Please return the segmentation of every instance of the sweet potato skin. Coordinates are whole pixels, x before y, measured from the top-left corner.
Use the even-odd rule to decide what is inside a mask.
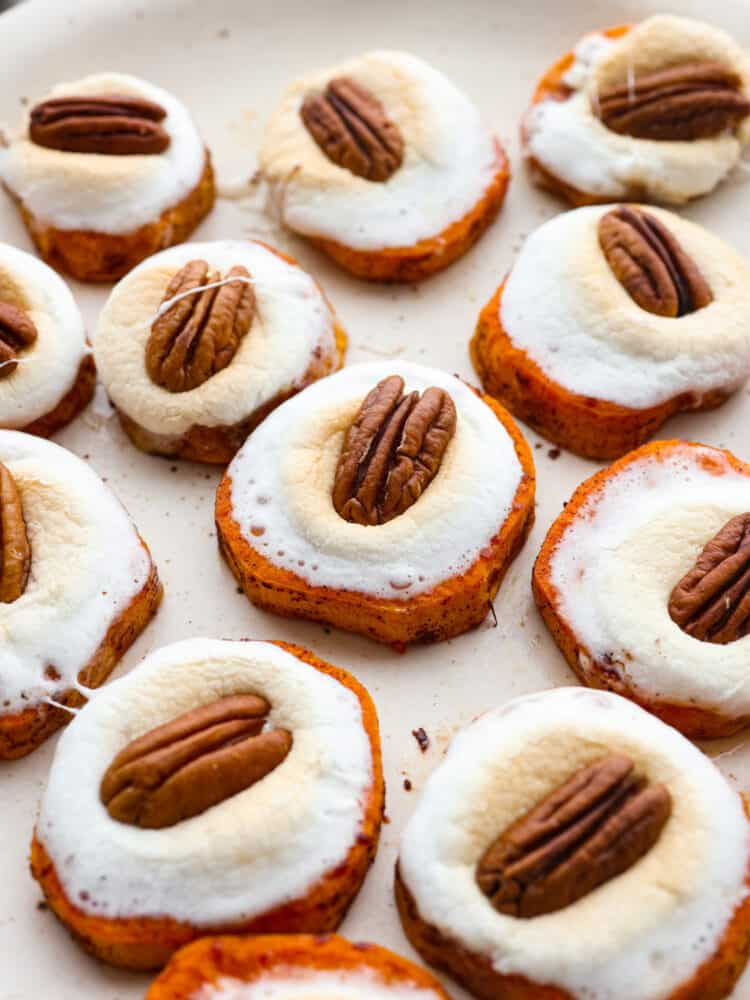
[[[41,257],[53,268],[83,282],[115,282],[148,256],[175,244],[184,242],[213,206],[215,199],[214,177],[210,154],[207,149],[203,174],[194,189],[175,205],[165,210],[159,218],[131,232],[117,235],[85,230],[68,230],[58,229],[37,218],[13,192],[9,192],[17,204],[25,225]]]
[[[615,459],[636,448],[651,437],[668,418],[680,412],[710,410],[722,405],[736,390],[719,389],[697,396],[691,393],[684,393],[655,406],[642,409],[634,409],[604,400],[571,392],[545,374],[526,352],[516,347],[501,324],[500,313],[504,281],[480,314],[470,345],[471,360],[485,391],[495,397],[517,417],[550,441],[585,458],[601,461]]]
[[[373,764],[373,780],[364,808],[360,832],[342,862],[324,874],[302,897],[239,924],[220,927],[200,927],[167,917],[104,918],[86,913],[67,897],[53,862],[35,831],[31,845],[31,873],[40,885],[50,908],[84,950],[110,965],[137,970],[160,969],[176,950],[196,939],[210,933],[274,934],[327,933],[338,928],[362,884],[376,853],[383,813],[385,793],[378,722],[375,707],[367,690],[348,672],[325,662],[301,647],[278,641],[277,645],[317,670],[334,678],[355,694],[361,706],[363,726],[369,738]]]
[[[232,512],[232,478],[227,472],[219,486],[216,503],[217,535],[220,551],[250,601],[258,607],[284,616],[310,619],[362,634],[377,641],[401,646],[418,641],[440,641],[460,634],[480,624],[484,619],[510,565],[524,544],[534,520],[535,471],[530,449],[509,414],[490,397],[482,396],[512,439],[523,471],[510,514],[474,564],[464,573],[445,581],[429,592],[404,600],[387,599],[356,592],[311,585],[301,577],[270,562],[243,537]]]
[[[675,728],[691,739],[715,739],[733,735],[750,724],[750,717],[725,715],[712,709],[670,701],[667,697],[649,698],[632,686],[614,664],[595,657],[587,646],[579,640],[563,613],[560,595],[552,580],[552,560],[563,535],[577,517],[582,506],[591,498],[604,490],[609,480],[638,457],[666,458],[674,448],[686,448],[686,441],[665,440],[649,443],[586,480],[577,488],[561,513],[551,526],[535,562],[532,577],[532,589],[539,612],[569,666],[585,686],[611,691],[629,699]],[[717,449],[733,469],[750,477],[750,466],[723,449]],[[718,475],[721,471],[707,463],[707,468]]]
[[[468,213],[434,237],[426,238],[409,247],[395,247],[374,251],[357,250],[335,241],[313,237],[311,241],[343,268],[355,276],[370,281],[390,283],[408,283],[420,281],[444,269],[464,254],[476,243],[498,214],[504,201],[510,179],[509,161],[500,143],[496,139],[496,172],[490,185],[476,204]]]
[[[400,918],[408,940],[427,963],[444,972],[480,1000],[576,1000],[570,993],[553,984],[539,984],[519,975],[507,975],[496,972],[488,958],[467,949],[422,918],[415,900],[404,882],[397,865],[395,876],[395,897]],[[716,951],[683,983],[663,1000],[722,1000],[730,995],[737,981],[743,972],[750,956],[750,894],[737,907],[724,931]],[[745,884],[750,888],[750,866],[749,862]],[[746,815],[750,816],[747,802],[743,800]]]
[[[127,650],[135,641],[156,613],[163,597],[163,590],[156,567],[152,562],[149,576],[143,587],[120,616],[112,622],[102,642],[89,662],[78,674],[79,683],[90,688],[97,688],[104,683]],[[20,712],[0,714],[0,760],[12,760],[27,756],[50,736],[70,721],[72,713],[46,702],[41,702]],[[69,689],[56,696],[55,701],[72,709],[81,708],[87,701],[78,689]],[[141,540],[144,549],[148,552],[147,545]]]
[[[226,937],[205,938],[182,949],[151,985],[145,1000],[189,1000],[204,987],[212,985],[224,977],[249,983],[268,974],[272,969],[367,973],[390,986],[434,991],[437,1000],[449,1000],[448,994],[429,972],[386,949],[374,944],[353,944],[338,936],[271,935],[252,938]]]

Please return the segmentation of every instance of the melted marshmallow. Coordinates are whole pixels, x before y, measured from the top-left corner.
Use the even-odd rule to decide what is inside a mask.
[[[364,968],[360,971],[299,970],[290,968],[275,970],[248,982],[224,976],[214,984],[206,984],[187,1000],[434,1000],[438,994],[434,991],[415,987],[403,982],[386,982],[374,973]]]
[[[469,212],[479,201],[499,168],[494,138],[482,124],[477,108],[441,73],[409,53],[383,50],[372,52],[293,82],[286,92],[281,105],[269,123],[260,156],[261,170],[278,190],[283,221],[292,229],[309,236],[334,240],[361,251],[414,245],[420,240],[436,236]],[[387,116],[400,128],[405,144],[403,165],[385,182],[371,182],[328,160],[308,131],[298,113],[307,94],[324,89],[331,78],[348,76],[377,96]]]
[[[167,111],[167,117],[160,123],[170,136],[170,145],[163,153],[156,155],[110,155],[66,152],[35,145],[28,137],[28,112],[18,134],[6,149],[0,148],[0,178],[38,220],[62,230],[82,230],[112,234],[128,233],[159,218],[163,212],[179,203],[196,187],[206,166],[206,154],[204,145],[186,108],[176,97],[150,83],[128,75],[106,73],[56,85],[43,99],[74,95],[108,96],[119,95],[141,97],[159,104]]]
[[[18,366],[10,375],[0,379],[0,427],[21,428],[50,413],[71,389],[76,380],[81,363],[89,351],[81,314],[67,285],[50,267],[31,255],[6,244],[0,244],[0,299],[24,310],[36,326],[38,336],[34,346],[21,350]]]
[[[25,591],[14,603],[0,603],[0,711],[17,712],[70,689],[102,643],[111,624],[124,612],[149,579],[151,560],[124,508],[88,465],[66,450],[43,439],[13,431],[0,431],[0,461],[8,467],[19,489],[31,550],[31,571]]]
[[[578,688],[563,688],[515,700],[480,717],[455,738],[445,759],[431,777],[403,836],[400,860],[402,878],[414,896],[422,918],[465,947],[488,958],[498,973],[519,975],[566,990],[579,1000],[632,1000],[635,982],[639,1000],[662,1000],[690,977],[716,949],[734,910],[746,894],[744,883],[750,852],[750,830],[740,800],[710,760],[673,729],[619,696]],[[630,869],[563,910],[526,920],[497,912],[475,883],[475,867],[485,850],[501,832],[574,773],[615,749],[630,754],[640,775],[669,786],[673,812],[655,846]]]
[[[663,222],[698,266],[715,297],[708,306],[678,319],[654,315],[637,305],[615,276],[599,246],[597,229],[600,218],[615,206],[581,208],[554,217],[533,233],[526,241],[504,287],[500,309],[500,321],[515,347],[525,351],[547,376],[570,391],[634,408],[651,407],[686,392],[694,395],[696,404],[704,393],[718,389],[734,390],[750,373],[750,269],[734,250],[710,232],[672,213],[650,207],[646,210]]]
[[[746,119],[735,134],[726,134],[703,140],[659,141],[640,139],[610,131],[595,115],[597,93],[611,85],[618,85],[630,75],[650,73],[685,61],[718,61],[735,70],[743,82],[742,91],[750,97],[750,67],[743,51],[727,34],[708,25],[686,18],[661,15],[646,19],[617,40],[598,34],[586,35],[574,49],[574,61],[563,80],[574,91],[567,100],[545,99],[531,106],[524,120],[524,128],[527,150],[549,172],[580,191],[615,200],[637,193],[643,198],[677,205],[712,190],[739,161],[743,146],[750,140],[750,121]]]
[[[305,895],[326,872],[342,862],[357,836],[373,779],[372,755],[357,695],[336,680],[270,643],[195,639],[178,642],[149,655],[133,672],[100,690],[66,729],[57,747],[37,829],[69,899],[85,912],[107,917],[168,916],[203,927],[243,921]],[[98,798],[102,776],[117,753],[133,739],[195,707],[237,693],[260,693],[272,704],[267,725],[291,730],[294,744],[284,761],[259,783],[198,815],[166,829],[148,830],[114,821]]]
[[[337,362],[334,316],[316,282],[300,267],[293,265],[261,243],[249,241],[218,241],[184,244],[167,249],[140,264],[115,286],[100,316],[94,346],[98,370],[113,403],[145,429],[161,435],[181,435],[195,425],[211,427],[235,425],[278,396],[300,386],[313,360],[330,358],[332,366]],[[195,258],[205,260],[211,268],[225,274],[234,265],[245,265],[255,283],[256,306],[250,329],[241,342],[231,364],[195,388],[175,394],[152,382],[145,365],[145,350],[153,322],[171,277],[184,265]]]
[[[648,696],[705,707],[733,716],[750,714],[750,636],[722,646],[689,637],[670,617],[667,608],[672,588],[693,565],[703,547],[731,517],[750,510],[750,477],[734,471],[721,451],[701,446],[676,443],[661,460],[639,453],[587,500],[569,527],[565,530],[551,559],[551,579],[558,592],[559,611],[570,624],[580,643],[597,659],[605,657],[636,691]]]
[[[273,564],[292,571],[313,586],[326,586],[395,599],[429,591],[441,582],[469,569],[509,515],[523,473],[511,438],[490,408],[462,381],[444,372],[410,363],[389,361],[352,366],[322,381],[282,405],[250,436],[227,470],[232,482],[233,516],[246,540]],[[457,409],[457,426],[438,473],[418,501],[397,518],[376,527],[351,523],[341,518],[332,505],[331,491],[344,437],[367,393],[382,379],[393,374],[403,376],[406,392],[437,386],[449,392]]]

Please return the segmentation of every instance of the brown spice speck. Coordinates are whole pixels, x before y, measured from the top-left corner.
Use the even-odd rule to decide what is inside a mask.
[[[416,741],[422,753],[425,753],[428,749],[430,745],[430,739],[423,727],[419,727],[419,728],[412,730],[412,734]]]
[[[411,791],[413,786],[412,787],[412,783],[409,778],[405,778],[403,782],[403,786],[405,791]]]

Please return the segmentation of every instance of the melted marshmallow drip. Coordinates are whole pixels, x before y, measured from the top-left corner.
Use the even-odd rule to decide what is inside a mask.
[[[511,439],[492,411],[463,382],[443,372],[409,363],[389,361],[350,366],[283,404],[255,430],[228,468],[232,483],[232,513],[244,537],[270,562],[293,572],[313,586],[325,586],[392,598],[404,598],[433,589],[438,584],[470,568],[510,514],[522,471]],[[382,379],[393,374],[404,377],[406,392],[438,386],[450,393],[458,411],[457,429],[439,472],[416,503],[398,518],[377,527],[352,524],[339,517],[330,501],[333,478],[344,435],[365,395]]]
[[[321,673],[280,648],[264,642],[189,639],[153,652],[129,674],[101,689],[69,725],[58,743],[37,829],[69,899],[87,913],[105,917],[168,916],[205,928],[243,921],[305,895],[324,874],[342,863],[358,835],[373,781],[372,755],[357,695],[328,674]],[[282,764],[254,786],[195,817],[163,830],[146,830],[112,820],[98,798],[101,779],[115,755],[133,739],[184,712],[221,697],[241,693],[260,693],[270,701],[269,726],[291,730],[294,744]]]
[[[667,607],[672,588],[694,563],[703,546],[731,517],[750,510],[750,478],[734,471],[719,452],[703,447],[679,446],[660,461],[640,459],[627,466],[587,502],[562,537],[552,558],[551,576],[558,593],[561,611],[581,642],[595,658],[608,661],[644,694],[684,703],[694,703],[733,715],[750,714],[750,636],[722,646],[693,639],[670,619]],[[700,459],[707,459],[713,465],[703,466]]]
[[[499,973],[520,975],[540,984],[551,984],[582,1000],[632,1000],[634,982],[639,1000],[662,1000],[687,981],[716,950],[736,907],[746,896],[745,880],[750,854],[750,829],[739,798],[709,759],[673,729],[619,696],[580,688],[564,688],[518,699],[479,718],[453,740],[445,760],[431,776],[401,841],[400,871],[417,904],[421,917],[470,950],[487,957]],[[519,919],[496,912],[474,881],[475,866],[485,849],[499,833],[577,769],[615,749],[632,756],[638,772],[667,784],[672,795],[672,815],[655,846],[635,866],[563,910],[531,919]]]
[[[113,621],[123,613],[148,580],[151,562],[129,517],[112,493],[83,461],[53,443],[14,431],[0,431],[0,460],[9,468],[19,486],[31,549],[31,572],[25,592],[14,602],[0,605],[0,709],[4,712],[18,712],[76,686],[78,672],[88,664]]]
[[[358,972],[300,971],[290,968],[277,970],[248,982],[228,977],[220,978],[216,984],[206,984],[188,1000],[435,1000],[436,992],[399,983],[386,983],[364,969]]]

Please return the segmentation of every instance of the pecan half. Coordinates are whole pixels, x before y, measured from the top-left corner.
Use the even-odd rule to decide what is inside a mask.
[[[403,161],[404,143],[400,130],[387,116],[379,100],[370,92],[350,78],[338,78],[330,81],[322,94],[307,95],[301,107],[300,112],[303,122],[317,144],[332,162],[367,180],[383,182],[395,173]]]
[[[230,364],[242,339],[250,329],[255,305],[255,294],[252,286],[244,281],[236,281],[218,287],[195,292],[180,299],[153,323],[146,347],[146,369],[152,381],[174,393],[194,389]],[[162,305],[177,296],[221,280],[220,274],[209,271],[209,265],[204,260],[192,260],[171,279],[163,298]],[[233,266],[225,277],[251,277],[243,266]]]
[[[332,493],[333,506],[344,520],[364,525],[382,524],[400,515],[415,503],[437,474],[447,447],[455,432],[456,422],[456,407],[448,393],[435,387],[428,388],[421,396],[417,390],[403,396],[404,382],[402,378],[394,375],[383,380],[368,394],[347,434],[338,463]]]
[[[37,338],[37,329],[30,317],[23,311],[7,302],[0,301],[0,378],[4,378],[11,374],[17,367],[17,355],[20,350],[33,344]]]
[[[68,96],[46,100],[35,106],[30,113],[29,136],[34,144],[62,151],[113,155],[160,154],[170,145],[170,136],[160,123],[166,116],[166,109],[155,103],[141,98],[117,95],[104,97],[94,96]]]
[[[647,853],[656,842],[671,812],[671,797],[665,786],[648,784],[635,776],[633,763],[625,754],[613,753],[578,771],[538,805],[499,836],[480,859],[476,871],[476,882],[498,911],[521,918],[530,918],[562,909],[628,869]]]
[[[750,102],[741,92],[742,81],[736,73],[719,63],[709,62],[694,62],[635,77],[632,82],[598,93],[597,115],[610,130],[638,138],[657,140],[693,140],[713,137],[736,128],[750,112]]]
[[[11,603],[22,595],[26,587],[30,570],[31,554],[21,500],[14,478],[6,466],[0,463],[0,544],[2,548],[2,570],[0,578],[0,602]]]
[[[678,241],[665,225],[653,215],[633,206],[620,206],[601,217],[598,228],[599,243],[609,265],[620,283],[639,306],[649,312],[666,317],[678,317],[697,311],[713,301],[712,293],[694,261],[685,252]]]
[[[695,564],[674,587],[669,598],[668,611],[673,621],[688,634],[697,639],[717,644],[727,644],[745,636],[750,630],[750,512],[731,518],[702,550]]]
[[[105,773],[100,786],[100,797],[111,817],[121,822],[145,828],[165,828],[195,816],[243,791],[261,780],[285,760],[292,744],[292,734],[283,729],[263,730],[270,706],[264,698],[253,695],[235,695],[225,697],[186,713],[134,740],[117,755]]]

